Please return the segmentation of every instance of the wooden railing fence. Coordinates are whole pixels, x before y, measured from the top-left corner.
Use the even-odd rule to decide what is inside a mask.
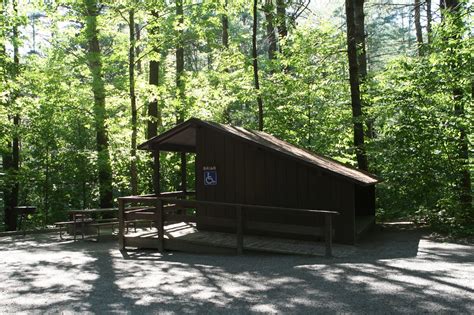
[[[325,253],[328,257],[332,257],[332,216],[340,214],[336,211],[292,208],[246,204],[208,201],[172,198],[175,197],[184,197],[194,194],[191,192],[172,192],[159,194],[158,198],[154,195],[119,197],[119,242],[121,250],[125,249],[126,243],[125,231],[126,209],[126,204],[140,204],[146,207],[136,210],[134,217],[140,219],[147,218],[154,221],[158,230],[157,247],[159,251],[163,251],[165,247],[164,231],[165,221],[173,221],[192,222],[197,223],[202,222],[204,218],[182,214],[167,213],[169,210],[195,208],[202,206],[233,207],[236,211],[235,221],[236,245],[237,254],[242,254],[243,250],[244,222],[244,209],[256,209],[278,211],[288,211],[321,215],[325,216],[324,225]]]

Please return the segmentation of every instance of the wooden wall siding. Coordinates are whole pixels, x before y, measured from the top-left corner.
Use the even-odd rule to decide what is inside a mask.
[[[336,200],[340,201],[338,206],[340,214],[341,215],[335,216],[334,223],[336,230],[335,240],[342,243],[354,244],[356,236],[355,225],[354,190],[354,184],[344,181],[338,179],[339,184],[335,186],[335,190],[337,193]]]
[[[354,184],[355,194],[355,212],[356,216],[375,215],[375,186],[370,186],[362,187]]]
[[[352,243],[354,239],[354,184],[350,182],[308,166],[261,149],[228,135],[205,128],[198,128],[196,143],[197,150],[196,163],[196,195],[198,200],[217,201],[313,209],[322,209],[340,211],[341,215],[334,217],[334,226],[336,230],[335,240],[346,243]],[[324,226],[324,216],[245,209],[246,220],[311,226]],[[199,207],[198,215],[235,218],[235,209],[228,208]],[[203,171],[203,166],[215,166],[217,170],[218,185],[214,186],[204,186]],[[226,230],[221,228],[201,225],[197,228],[220,230]]]

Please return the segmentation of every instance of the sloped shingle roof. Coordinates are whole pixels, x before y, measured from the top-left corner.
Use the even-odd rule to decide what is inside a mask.
[[[250,130],[240,127],[231,126],[208,121],[204,121],[193,118],[173,128],[168,131],[149,140],[139,146],[140,149],[150,149],[150,143],[159,143],[189,128],[197,125],[204,126],[215,129],[242,139],[260,146],[280,153],[316,166],[330,172],[335,173],[364,185],[371,185],[377,183],[378,179],[374,175],[364,172],[331,159],[327,158],[291,144],[262,131],[258,131]]]

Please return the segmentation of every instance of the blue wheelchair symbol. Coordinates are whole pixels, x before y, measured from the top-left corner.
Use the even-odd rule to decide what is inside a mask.
[[[204,171],[204,185],[206,186],[210,186],[217,185],[217,173],[215,170],[212,170],[208,171]]]

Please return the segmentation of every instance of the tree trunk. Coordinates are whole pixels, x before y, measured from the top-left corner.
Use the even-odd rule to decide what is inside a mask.
[[[179,30],[177,35],[176,60],[176,80],[177,96],[179,104],[177,116],[177,122],[179,123],[184,121],[184,103],[183,105],[185,95],[184,94],[184,82],[183,78],[184,70],[184,55],[183,38],[184,32],[183,34],[182,26],[184,23],[183,0],[176,0],[176,15],[178,20]]]
[[[229,24],[227,12],[228,6],[228,0],[225,0],[224,6],[224,10],[225,12],[222,16],[221,20],[222,24],[222,44],[225,48],[229,48]]]
[[[368,164],[364,144],[364,136],[362,120],[362,111],[360,95],[359,75],[357,57],[357,50],[355,34],[354,7],[353,0],[345,0],[346,8],[347,39],[348,54],[351,98],[353,120],[354,125],[353,129],[354,135],[354,142],[359,170],[368,170]]]
[[[458,123],[458,130],[459,134],[458,143],[458,158],[461,163],[461,168],[459,176],[460,200],[462,205],[468,209],[472,208],[472,194],[471,179],[469,163],[469,142],[466,130],[463,124],[466,120],[464,105],[463,100],[465,96],[460,82],[454,82],[453,94],[454,108],[454,115],[460,123]],[[446,11],[444,14],[450,13],[453,18],[453,26],[459,31],[453,35],[452,38],[446,38],[447,42],[453,39],[457,40],[461,40],[461,30],[464,25],[460,15],[461,3],[457,0],[445,0]],[[451,69],[455,74],[458,70],[458,63],[451,61]]]
[[[423,47],[422,30],[420,18],[421,16],[420,12],[421,8],[420,0],[414,0],[414,9],[415,15],[414,13],[415,23],[416,37],[417,41],[418,51],[418,55],[421,56],[423,55]]]
[[[426,9],[427,23],[426,28],[427,34],[428,44],[431,44],[432,38],[431,40],[432,32],[432,27],[431,29],[432,20],[431,1],[432,0],[426,0]]]
[[[355,38],[357,50],[357,55],[358,67],[359,75],[361,82],[364,82],[367,76],[368,71],[367,66],[367,58],[365,38],[365,23],[364,4],[365,0],[354,0],[354,16]]]
[[[97,21],[97,17],[99,13],[99,9],[96,0],[84,0],[86,11],[86,26],[85,33],[88,46],[86,56],[88,66],[92,76],[92,90],[94,97],[94,109],[96,136],[96,146],[98,154],[97,158],[99,187],[100,205],[101,208],[107,208],[112,207],[113,203],[112,184],[112,171],[110,161],[109,148],[106,121],[107,116],[105,105],[105,90],[104,81],[102,75],[102,69],[101,52],[98,38]]]
[[[445,10],[446,8],[446,2],[448,2],[444,0],[440,0],[439,3],[440,10]]]
[[[179,105],[177,116],[177,122],[178,124],[183,122],[185,117],[185,112],[186,108],[185,103],[185,89],[183,76],[184,74],[184,46],[183,39],[184,33],[182,27],[184,23],[183,0],[176,0],[176,15],[178,19],[178,23],[179,27],[177,44],[176,51],[176,86],[178,93],[177,97]],[[187,184],[186,181],[186,155],[183,151],[180,155],[180,166],[181,188],[182,191],[186,191]]]
[[[43,199],[43,203],[44,215],[47,219],[49,210],[50,204],[49,199],[50,199],[49,195],[50,189],[50,170],[51,158],[49,145],[48,143],[46,150],[46,157],[45,174],[45,178],[43,192],[44,196]]]
[[[357,50],[357,59],[358,69],[360,84],[365,84],[366,82],[368,72],[367,55],[366,45],[365,26],[365,19],[364,6],[365,0],[354,0],[354,25],[355,39]],[[366,134],[368,138],[374,138],[375,134],[373,126],[373,120],[369,118],[366,122],[367,129]],[[361,107],[367,106],[366,105],[362,96],[363,93],[361,91]]]
[[[129,13],[129,90],[131,109],[131,125],[132,129],[131,142],[130,173],[131,179],[131,191],[132,195],[138,195],[137,162],[137,157],[136,152],[137,148],[137,111],[135,89],[135,27],[134,10],[130,8]]]
[[[159,109],[157,97],[154,97],[148,104],[147,113],[148,117],[147,124],[147,139],[150,139],[156,136],[158,131],[158,126],[161,125],[161,113]],[[153,187],[151,187],[156,194],[160,193],[160,181],[159,152],[155,152],[151,155],[153,156],[153,161],[150,166],[153,170],[152,181]],[[160,60],[150,60],[149,65],[149,84],[158,87],[160,84]],[[159,30],[156,26],[152,26],[149,31],[152,37],[156,36]],[[155,43],[152,43],[153,49],[156,54],[159,55],[160,51]],[[151,14],[156,20],[158,17],[158,12],[152,10]]]
[[[288,33],[287,29],[286,16],[286,9],[287,3],[286,5],[286,0],[276,0],[277,12],[277,21],[278,31],[280,39],[286,38]],[[280,52],[281,50],[281,45],[280,47]]]
[[[13,112],[13,120],[12,141],[7,143],[7,152],[3,154],[2,158],[3,162],[3,167],[7,176],[5,183],[4,199],[5,213],[4,222],[5,220],[5,227],[7,231],[14,231],[17,227],[17,219],[13,209],[18,206],[19,192],[19,178],[18,174],[19,168],[20,149],[19,144],[19,137],[20,117],[18,112]],[[12,26],[13,65],[12,70],[12,77],[15,82],[19,72],[19,49],[18,45],[19,35],[16,17],[18,16],[17,5],[17,1],[12,1],[13,12],[15,20]],[[17,93],[16,87],[10,100],[10,108],[14,108],[13,104],[16,103]],[[1,48],[6,50],[3,44]]]
[[[263,131],[263,102],[260,93],[259,77],[258,70],[257,47],[257,20],[258,16],[257,7],[257,0],[253,0],[253,11],[252,44],[252,53],[253,65],[254,81],[255,89],[257,94],[258,114],[259,131]]]
[[[275,30],[273,22],[274,16],[274,7],[272,1],[273,0],[265,0],[264,11],[266,22],[266,26],[268,45],[268,56],[270,60],[274,60],[277,49],[277,42],[275,34]]]
[[[142,72],[142,65],[140,57],[141,52],[141,48],[140,45],[136,44],[141,40],[141,27],[139,23],[135,23],[135,56],[137,59],[136,64],[136,68],[137,76],[140,76]]]
[[[148,104],[147,113],[148,117],[147,124],[147,139],[151,139],[157,135],[158,125],[161,120],[161,114],[158,107],[158,100],[155,96]],[[149,65],[149,84],[158,87],[160,84],[159,76],[160,74],[160,62],[157,60],[150,60]],[[153,48],[158,52],[156,48]]]

